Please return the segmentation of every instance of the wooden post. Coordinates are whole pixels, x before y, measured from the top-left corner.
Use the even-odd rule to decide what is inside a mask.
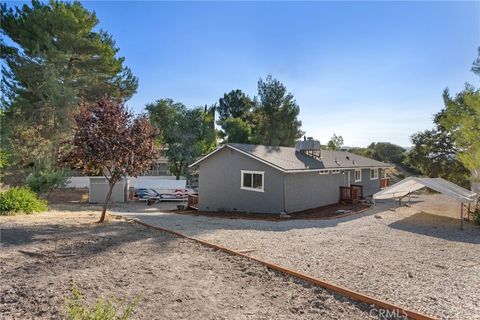
[[[463,203],[461,203],[461,221],[460,230],[463,230]]]

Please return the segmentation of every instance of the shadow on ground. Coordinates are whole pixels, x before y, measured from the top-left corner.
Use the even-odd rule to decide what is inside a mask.
[[[84,223],[76,225],[52,224],[22,225],[9,225],[3,226],[0,235],[0,239],[1,247],[8,248],[32,244],[41,247],[46,247],[41,244],[48,244],[48,253],[55,252],[59,253],[72,252],[78,253],[82,256],[100,254],[106,251],[115,249],[131,242],[139,241],[145,239],[151,239],[161,245],[165,245],[176,237],[166,234],[158,233],[153,230],[139,225],[132,222],[125,222],[107,222],[103,224],[91,223]],[[73,245],[64,240],[72,239],[76,240]]]
[[[75,212],[88,211],[97,212],[100,216],[100,214],[102,210],[102,205],[100,204],[77,203],[71,203],[53,204],[49,203],[49,209],[55,211],[70,211]]]
[[[464,221],[463,230],[460,230],[460,220],[448,217],[423,212],[419,212],[396,222],[389,224],[389,227],[395,229],[423,235],[452,241],[476,244],[480,244],[480,227],[474,225],[470,222]]]

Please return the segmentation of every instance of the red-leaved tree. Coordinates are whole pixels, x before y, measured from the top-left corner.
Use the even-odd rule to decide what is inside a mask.
[[[84,173],[92,173],[103,174],[109,183],[109,190],[107,194],[99,222],[103,222],[105,218],[107,207],[111,197],[112,191],[116,183],[126,176],[137,176],[146,170],[154,163],[158,156],[157,148],[155,146],[156,130],[150,123],[146,115],[135,116],[125,107],[123,103],[104,98],[93,105],[81,105],[79,112],[74,116],[76,127],[74,137],[66,146],[62,153],[61,162],[72,167],[82,169]]]

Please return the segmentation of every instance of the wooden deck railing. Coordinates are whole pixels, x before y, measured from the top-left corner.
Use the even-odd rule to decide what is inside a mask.
[[[340,202],[344,201],[348,201],[351,197],[351,189],[350,187],[346,187],[340,186]]]
[[[356,200],[362,199],[363,197],[363,186],[361,185],[356,185],[352,184],[351,186],[352,190],[352,198],[354,198]]]
[[[195,210],[198,210],[198,194],[189,194],[188,197],[188,207]]]
[[[340,202],[357,203],[362,197],[363,199],[363,186],[359,185],[352,185],[349,187],[340,187]]]

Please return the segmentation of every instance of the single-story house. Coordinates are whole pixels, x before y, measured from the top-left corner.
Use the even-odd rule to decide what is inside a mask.
[[[297,142],[296,148],[231,143],[223,145],[195,162],[189,167],[198,167],[199,180],[198,197],[198,210],[203,211],[233,211],[257,213],[290,213],[337,203],[341,200],[354,200],[360,197],[370,197],[388,184],[384,170],[392,165],[347,152],[339,151],[321,150],[319,141],[310,139]]]

